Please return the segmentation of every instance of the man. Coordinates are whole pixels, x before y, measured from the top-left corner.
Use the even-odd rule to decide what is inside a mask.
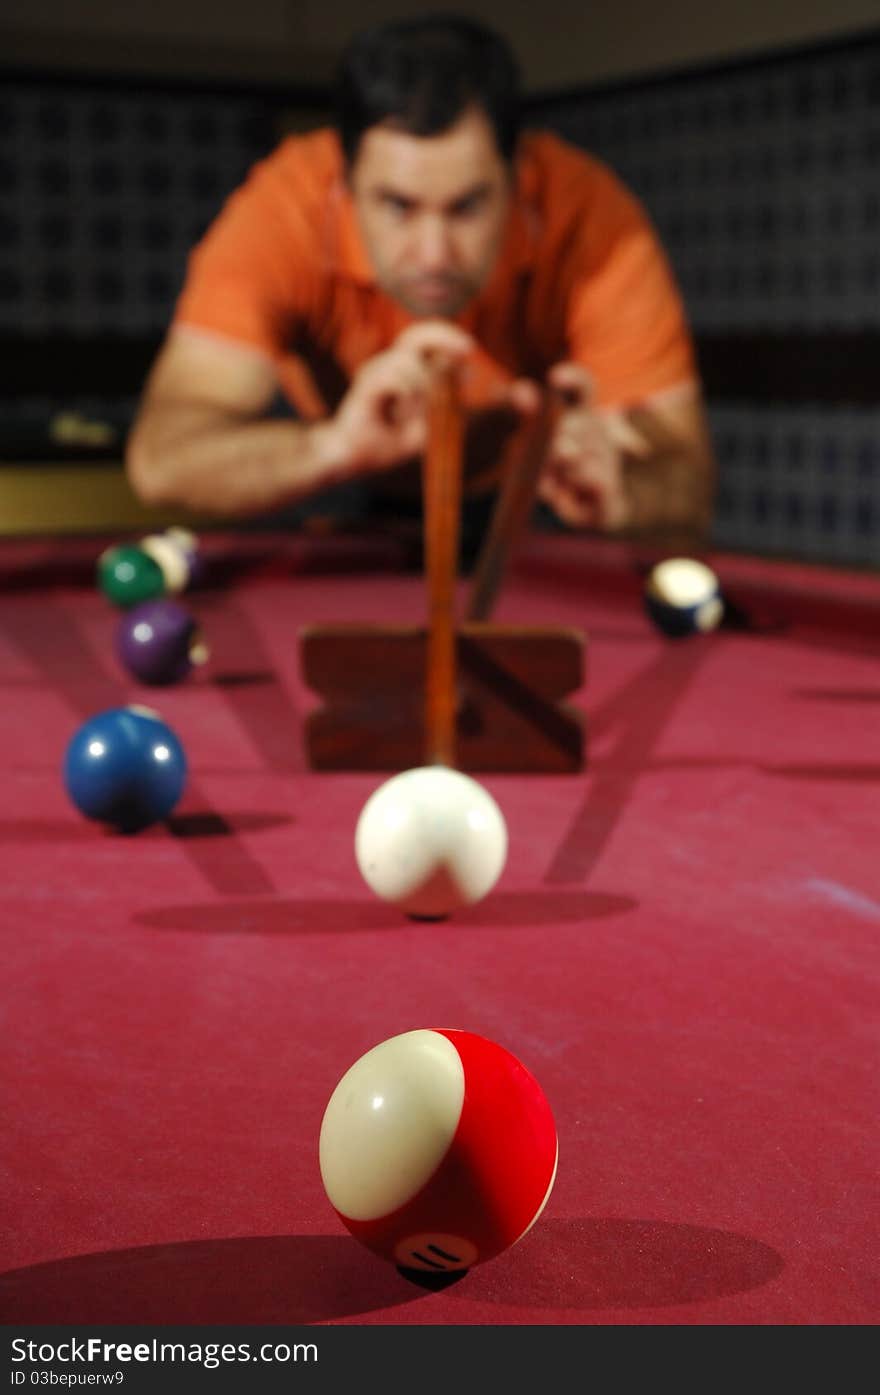
[[[341,61],[337,128],[286,139],[232,196],[194,253],[168,336],[151,374],[129,442],[127,465],[133,487],[145,501],[230,518],[268,512],[347,480],[368,477],[378,490],[404,485],[425,445],[427,393],[437,363],[458,364],[469,414],[468,490],[489,490],[497,480],[505,427],[534,413],[542,386],[558,394],[563,404],[540,477],[538,494],[565,524],[622,534],[705,534],[710,518],[713,462],[690,336],[667,260],[639,203],[602,163],[547,133],[520,133],[518,71],[506,42],[474,21],[439,16],[384,25],[355,37]],[[297,409],[296,421],[266,417],[279,388]]]

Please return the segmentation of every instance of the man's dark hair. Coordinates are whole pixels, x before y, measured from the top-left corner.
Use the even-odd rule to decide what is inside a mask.
[[[508,161],[512,158],[520,123],[520,73],[508,41],[481,23],[453,14],[437,13],[418,18],[390,22],[367,29],[354,37],[343,54],[337,74],[336,91],[337,126],[348,166],[354,162],[361,139],[367,129],[385,120],[413,136],[431,136],[447,131],[472,103],[482,108],[491,123],[501,155]]]

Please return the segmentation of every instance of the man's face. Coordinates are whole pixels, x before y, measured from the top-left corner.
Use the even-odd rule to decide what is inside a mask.
[[[362,138],[349,177],[358,222],[372,266],[383,289],[416,317],[454,317],[476,295],[490,274],[502,239],[510,204],[510,169],[499,152],[490,122],[480,108],[473,107],[444,133],[427,137],[413,136],[384,123],[370,128]]]

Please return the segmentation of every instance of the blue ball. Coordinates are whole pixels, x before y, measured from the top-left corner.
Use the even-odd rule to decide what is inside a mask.
[[[147,708],[130,706],[105,710],[86,721],[75,733],[67,748],[64,763],[64,784],[71,801],[83,815],[127,833],[136,832],[167,817],[178,802],[186,782],[187,764],[182,744],[176,734],[158,715]]]

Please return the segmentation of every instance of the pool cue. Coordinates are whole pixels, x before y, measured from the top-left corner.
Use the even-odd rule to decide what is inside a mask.
[[[428,592],[428,624],[425,687],[425,763],[455,766],[457,701],[455,597],[457,577],[461,503],[464,418],[455,369],[438,370],[430,392],[428,408],[428,439],[423,461],[423,481],[425,557]]]
[[[561,407],[559,393],[544,390],[536,417],[525,426],[523,439],[508,465],[475,566],[464,618],[468,621],[483,621],[488,619],[500,586],[512,548],[526,526],[534,503],[539,475]]]

